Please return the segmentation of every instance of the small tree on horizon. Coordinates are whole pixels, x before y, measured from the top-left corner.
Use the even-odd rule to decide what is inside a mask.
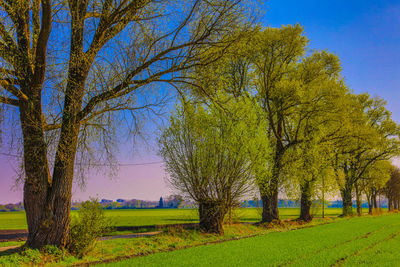
[[[158,208],[164,208],[164,204],[163,199],[164,198],[160,197]]]

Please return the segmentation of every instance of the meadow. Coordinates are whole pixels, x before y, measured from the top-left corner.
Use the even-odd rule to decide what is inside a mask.
[[[158,253],[148,256],[135,258],[117,263],[112,263],[106,266],[244,266],[399,266],[400,254],[400,214],[374,217],[369,216],[365,217],[346,219],[340,219],[336,222],[292,231],[276,232],[250,238],[203,246],[169,252]]]
[[[239,224],[225,225],[225,235],[203,234],[195,229],[186,229],[170,227],[166,228],[158,235],[149,237],[107,239],[97,242],[93,250],[81,259],[67,253],[39,251],[32,249],[17,251],[1,252],[1,247],[23,245],[24,242],[4,242],[0,244],[0,266],[30,266],[34,265],[47,266],[66,266],[78,264],[101,264],[105,265],[104,260],[113,266],[272,266],[397,266],[400,259],[400,213],[385,213],[379,216],[345,217],[337,217],[341,209],[328,209],[329,218],[316,218],[310,223],[305,224],[294,220],[287,220],[277,223],[260,225],[248,224]],[[107,211],[108,216],[124,214],[125,224],[136,218],[141,218],[143,223],[148,224],[150,220],[154,222],[171,222],[155,215],[162,213],[171,216],[171,221],[182,222],[189,219],[195,221],[196,210],[125,210],[123,211]],[[252,220],[259,219],[258,209],[239,209],[234,213],[243,220]],[[297,217],[299,209],[281,209],[281,215],[286,218]],[[176,216],[188,216],[180,221]]]
[[[106,215],[112,218],[116,226],[145,226],[171,224],[190,223],[198,222],[198,214],[196,209],[133,209],[131,210],[106,210]],[[27,229],[25,214],[22,210],[17,212],[0,212],[0,230],[17,229]],[[256,208],[242,208],[234,211],[233,215],[233,219],[237,221],[248,222],[256,222],[261,220],[260,210]],[[301,209],[295,208],[280,208],[280,215],[282,219],[293,219],[298,217]],[[325,216],[337,216],[341,214],[342,210],[339,208],[329,208],[325,210]],[[315,217],[321,217],[321,210],[319,209],[314,211]],[[77,211],[72,211],[71,216],[75,215]]]

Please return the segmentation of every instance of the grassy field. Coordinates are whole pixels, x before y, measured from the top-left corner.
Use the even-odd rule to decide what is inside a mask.
[[[193,209],[138,209],[136,210],[106,210],[106,215],[112,217],[115,224],[115,226],[141,226],[146,225],[188,223],[198,222],[198,217],[197,210]],[[24,212],[0,212],[0,230],[13,229],[27,229],[25,214]],[[245,209],[239,209],[234,212],[234,219],[241,221],[253,222],[261,220],[260,210],[255,208],[247,208]],[[300,209],[296,208],[280,208],[280,215],[282,219],[295,218],[299,216]],[[325,210],[326,216],[337,216],[341,214],[341,209],[335,208],[330,208]],[[321,216],[321,211],[315,213],[316,218]],[[72,211],[72,217],[76,212],[77,211]]]
[[[382,216],[341,219],[334,223],[326,224],[294,231],[277,232],[251,238],[169,252],[157,253],[152,255],[110,264],[110,266],[400,266],[400,214]]]

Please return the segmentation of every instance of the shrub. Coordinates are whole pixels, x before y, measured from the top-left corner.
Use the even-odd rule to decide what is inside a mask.
[[[97,239],[107,233],[112,232],[111,219],[106,217],[104,211],[101,206],[96,199],[92,199],[89,201],[83,202],[77,217],[73,217],[71,221],[70,234],[69,241],[67,247],[70,253],[80,258],[85,255],[93,249],[96,243]]]
[[[51,245],[46,245],[46,246],[42,248],[42,252],[48,255],[50,255],[56,258],[59,258],[63,256],[64,252],[64,251],[55,246]]]

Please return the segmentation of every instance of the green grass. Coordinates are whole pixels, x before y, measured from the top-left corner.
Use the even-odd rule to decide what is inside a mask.
[[[294,231],[277,232],[251,238],[192,248],[170,252],[164,252],[110,264],[114,266],[336,266],[399,266],[400,258],[400,214],[373,217],[366,217],[347,219],[341,219],[334,223],[317,226]]]
[[[15,246],[22,245],[26,242],[24,241],[11,241],[7,242],[0,242],[0,248],[4,247]]]
[[[106,215],[112,217],[115,223],[115,226],[141,226],[145,225],[189,223],[198,222],[198,217],[197,210],[193,209],[138,209],[136,210],[106,210]],[[24,212],[0,212],[0,230],[11,229],[27,229],[25,214]],[[239,221],[255,222],[260,220],[260,210],[253,208],[247,208],[245,209],[239,209],[234,212],[234,217]],[[300,209],[296,208],[280,208],[280,215],[282,219],[295,218],[299,216]],[[337,208],[330,208],[325,211],[326,216],[337,216],[341,214],[341,209]],[[315,216],[321,216],[320,210]],[[72,217],[77,211],[72,211]]]
[[[14,212],[0,212],[0,230],[11,229],[27,229],[26,218],[25,212],[23,211],[18,211]]]

